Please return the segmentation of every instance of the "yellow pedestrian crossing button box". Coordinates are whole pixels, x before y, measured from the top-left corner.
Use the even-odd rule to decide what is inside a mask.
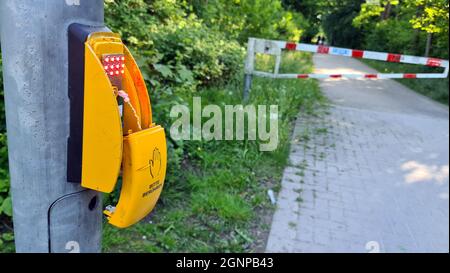
[[[133,57],[118,35],[103,27],[95,27],[78,24],[72,24],[69,28],[69,95],[71,107],[70,114],[70,136],[68,142],[68,162],[67,177],[69,182],[80,183],[82,187],[106,193],[112,192],[116,186],[119,176],[122,175],[122,185],[119,201],[116,207],[108,206],[105,213],[112,225],[123,228],[133,225],[151,212],[160,196],[165,178],[167,159],[167,149],[164,128],[153,123],[149,95],[142,75]]]

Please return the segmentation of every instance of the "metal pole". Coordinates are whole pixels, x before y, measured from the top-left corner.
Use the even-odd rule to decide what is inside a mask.
[[[253,76],[250,74],[245,74],[244,83],[244,94],[243,98],[244,102],[248,102],[251,88],[252,84]]]
[[[244,89],[243,98],[244,102],[247,102],[249,98],[252,85],[254,67],[255,57],[254,47],[255,45],[255,39],[253,38],[249,38],[247,49],[247,55],[245,63],[245,72],[244,85]]]
[[[0,0],[0,9],[1,44],[2,48],[8,142],[16,252],[100,252],[102,213],[101,194],[83,189],[77,184],[68,183],[66,175],[67,163],[67,140],[69,133],[68,64],[68,40],[67,27],[74,22],[98,26],[103,25],[103,0]]]

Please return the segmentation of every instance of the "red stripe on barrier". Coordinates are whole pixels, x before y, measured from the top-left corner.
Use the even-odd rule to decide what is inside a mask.
[[[331,78],[342,78],[342,75],[338,74],[334,75],[330,75]]]
[[[299,79],[304,79],[309,78],[309,75],[307,74],[301,74],[296,77]]]
[[[430,58],[427,61],[427,66],[434,67],[440,67],[442,63],[442,61],[440,59]]]
[[[287,50],[291,50],[293,51],[297,49],[297,44],[295,43],[286,43],[286,48]]]
[[[325,46],[319,46],[318,49],[317,53],[324,54],[328,54],[329,52],[329,47]]]
[[[388,56],[387,61],[390,62],[400,62],[401,60],[401,55],[399,54],[388,54]]]
[[[377,79],[378,77],[378,75],[376,74],[367,74],[366,73],[365,78],[373,79]]]
[[[417,75],[415,74],[404,74],[403,78],[408,79],[416,79],[417,77]]]
[[[365,51],[359,50],[352,50],[352,57],[355,58],[363,58],[364,52]]]

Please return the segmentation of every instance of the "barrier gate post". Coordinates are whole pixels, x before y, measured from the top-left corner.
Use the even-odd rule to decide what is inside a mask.
[[[255,59],[254,46],[256,40],[253,38],[249,38],[247,49],[247,55],[245,63],[245,67],[244,88],[243,98],[244,102],[248,101],[252,84],[253,75],[252,75],[254,68]]]
[[[102,27],[104,14],[103,0],[1,0],[0,5],[0,22],[3,63],[7,127],[15,241],[17,252],[100,252],[102,216],[101,194],[93,191],[82,189],[79,184],[67,183],[66,171],[67,167],[67,144],[69,133],[68,62],[68,27],[72,22]]]

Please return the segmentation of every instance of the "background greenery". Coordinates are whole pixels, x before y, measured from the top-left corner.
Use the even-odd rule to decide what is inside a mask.
[[[326,36],[329,44],[335,46],[421,56],[427,56],[448,59],[449,11],[449,0],[336,0],[332,1],[324,0],[285,0],[285,5],[290,8],[302,13],[308,20],[311,27],[301,39],[308,43],[319,33]],[[448,77],[447,79],[405,80],[399,80],[404,84],[419,92],[448,105]],[[382,72],[389,72],[404,71],[414,73],[424,72],[428,73],[437,71],[433,68],[375,62],[365,62]]]
[[[169,111],[174,104],[190,105],[194,96],[201,96],[204,104],[211,103],[220,105],[241,103],[243,59],[247,37],[312,42],[319,35],[325,36],[330,45],[416,55],[428,55],[440,58],[448,58],[448,0],[333,0],[105,0],[105,22],[112,30],[121,34],[124,41],[135,55],[150,90],[155,121],[170,129]],[[315,81],[256,79],[251,99],[252,104],[280,104],[280,148],[272,153],[258,153],[258,142],[186,142],[169,140],[169,163],[166,186],[156,211],[148,219],[130,229],[119,230],[105,224],[104,251],[253,251],[262,249],[270,218],[271,206],[267,199],[267,188],[277,189],[283,167],[287,164],[287,153],[289,145],[290,123],[300,110],[313,115],[323,101]],[[14,251],[13,244],[6,139],[6,132],[2,80],[0,76],[0,251]],[[448,79],[440,80],[402,80],[405,84],[443,103],[448,103]],[[311,70],[311,57],[305,54],[287,54],[283,70],[291,72],[306,72]],[[429,68],[398,66],[368,62],[381,71],[412,69],[429,72]],[[269,58],[260,58],[258,65],[267,68],[274,64]],[[106,197],[106,203],[117,202],[117,192]]]

